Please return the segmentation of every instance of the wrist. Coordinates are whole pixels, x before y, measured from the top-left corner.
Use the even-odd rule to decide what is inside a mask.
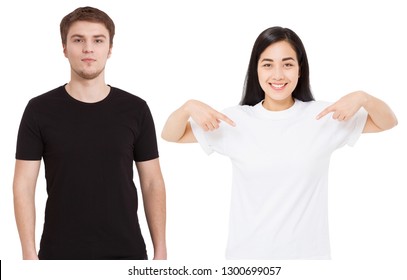
[[[154,251],[154,260],[167,260],[167,251],[165,247],[164,248],[156,249]]]
[[[23,255],[23,260],[37,260],[39,259],[37,253],[35,252],[24,252]]]

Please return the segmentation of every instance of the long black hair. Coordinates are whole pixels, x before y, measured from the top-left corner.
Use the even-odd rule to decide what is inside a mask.
[[[265,94],[260,85],[257,72],[258,60],[265,49],[272,44],[277,42],[284,41],[288,42],[293,48],[296,53],[299,62],[300,76],[297,85],[292,94],[293,98],[303,101],[313,101],[314,99],[311,91],[309,77],[309,68],[308,61],[305,49],[301,40],[296,33],[289,29],[277,26],[264,30],[258,37],[255,42],[253,47],[247,72],[244,84],[243,93],[240,105],[249,105],[254,106],[265,98]]]

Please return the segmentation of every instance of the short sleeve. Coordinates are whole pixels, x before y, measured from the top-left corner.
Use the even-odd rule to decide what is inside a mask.
[[[190,121],[191,125],[192,131],[194,135],[204,152],[209,155],[213,153],[214,151],[210,146],[207,140],[206,139],[204,130],[198,126],[198,124],[191,119]]]
[[[351,124],[350,129],[350,133],[347,139],[346,144],[350,146],[354,146],[362,133],[366,123],[368,114],[366,110],[363,108],[361,108],[350,121]]]
[[[143,109],[143,114],[141,115],[139,132],[135,140],[133,153],[134,155],[134,160],[137,162],[145,161],[153,159],[158,158],[158,147],[157,143],[155,127],[152,115],[148,105],[144,103],[145,105]]]
[[[23,160],[41,160],[43,153],[44,147],[40,129],[35,113],[33,101],[30,101],[26,107],[21,120],[18,133],[17,140],[16,155],[16,159]]]
[[[221,122],[219,128],[213,131],[205,131],[196,123],[191,119],[190,121],[192,130],[195,137],[205,153],[209,155],[213,153],[213,152],[217,152],[224,155],[224,149],[223,144],[226,131],[225,123]]]

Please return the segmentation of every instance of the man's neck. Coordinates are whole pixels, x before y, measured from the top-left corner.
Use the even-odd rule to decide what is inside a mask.
[[[104,83],[104,79],[100,80],[96,78],[91,80],[80,80],[80,81],[72,79],[65,87],[66,91],[75,99],[87,103],[93,103],[98,102],[106,98],[110,91],[110,87]]]

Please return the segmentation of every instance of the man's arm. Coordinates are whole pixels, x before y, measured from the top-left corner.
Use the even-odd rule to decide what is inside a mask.
[[[36,218],[35,205],[35,192],[36,184],[40,168],[41,161],[34,161],[16,160],[13,186],[14,204],[15,217],[20,238],[22,248],[23,260],[34,260],[38,258],[35,241],[35,222]]]
[[[159,158],[142,162],[137,162],[136,164],[140,180],[140,182],[143,198],[145,212],[154,248],[154,260],[167,259],[166,242],[165,232],[166,226],[166,197],[165,186],[159,163]]]

